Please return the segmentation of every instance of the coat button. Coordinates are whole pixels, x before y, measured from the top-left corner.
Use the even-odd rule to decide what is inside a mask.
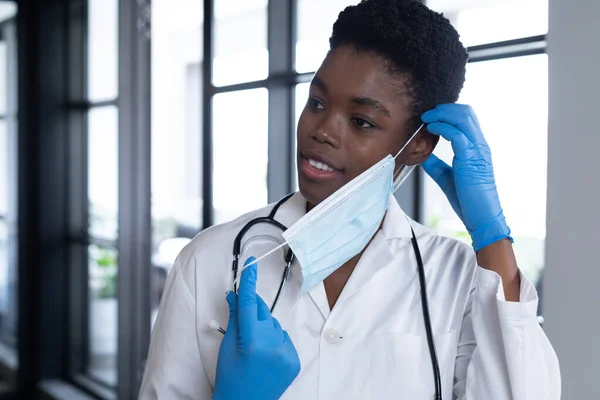
[[[341,339],[339,332],[333,329],[327,329],[324,333],[324,337],[327,342],[331,344],[335,344],[339,342]]]

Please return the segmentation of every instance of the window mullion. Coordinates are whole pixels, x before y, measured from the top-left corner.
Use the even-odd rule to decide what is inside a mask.
[[[268,201],[273,203],[292,191],[292,178],[293,174],[291,161],[293,144],[293,118],[292,87],[288,84],[276,82],[268,83],[269,94],[268,109],[269,120],[268,137]],[[295,2],[291,0],[283,1],[270,1],[268,7],[268,38],[269,60],[269,76],[288,74],[292,72],[293,65],[294,31],[293,17],[294,13],[293,7]]]
[[[119,225],[118,246],[119,250],[118,287],[118,398],[137,398],[149,345],[151,325],[150,313],[151,217],[150,203],[151,191],[150,178],[151,170],[150,155],[151,145],[150,122],[151,95],[150,64],[150,43],[148,31],[139,27],[147,27],[150,3],[146,1],[130,0],[120,0],[119,5],[119,78],[118,98],[119,114]]]

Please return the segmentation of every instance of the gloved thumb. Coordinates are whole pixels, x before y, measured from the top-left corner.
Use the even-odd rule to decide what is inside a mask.
[[[449,202],[456,213],[462,220],[462,213],[455,184],[453,170],[450,166],[433,154],[431,154],[422,164],[425,171],[438,185],[446,196]]]
[[[433,154],[432,154],[421,164],[426,173],[433,179],[445,193],[448,188],[448,184],[452,182],[452,169],[450,166]]]

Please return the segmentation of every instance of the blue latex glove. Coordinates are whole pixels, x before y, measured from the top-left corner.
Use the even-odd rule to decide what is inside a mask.
[[[290,338],[270,312],[269,308],[256,292],[257,263],[243,270],[237,295],[230,291],[227,296],[230,313],[229,322],[219,351],[213,400],[264,400],[279,399],[291,384],[300,372],[300,361],[295,348]],[[255,260],[253,256],[246,261],[245,265]]]
[[[473,109],[469,106],[457,104],[443,104],[423,114],[422,119],[431,133],[436,134],[451,142],[454,153],[452,168],[433,154],[421,165],[427,173],[439,186],[447,197],[454,210],[463,222],[472,239],[475,252],[497,241],[507,238],[512,239],[500,203],[495,182],[490,148],[486,142]]]

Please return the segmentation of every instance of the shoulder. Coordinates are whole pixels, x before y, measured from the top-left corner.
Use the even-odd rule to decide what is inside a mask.
[[[270,204],[266,206],[246,213],[230,221],[207,228],[194,237],[188,245],[186,245],[178,255],[176,265],[184,276],[186,281],[190,281],[195,274],[201,269],[211,268],[211,265],[218,266],[231,261],[234,240],[247,223],[256,218],[268,215],[274,204]]]

